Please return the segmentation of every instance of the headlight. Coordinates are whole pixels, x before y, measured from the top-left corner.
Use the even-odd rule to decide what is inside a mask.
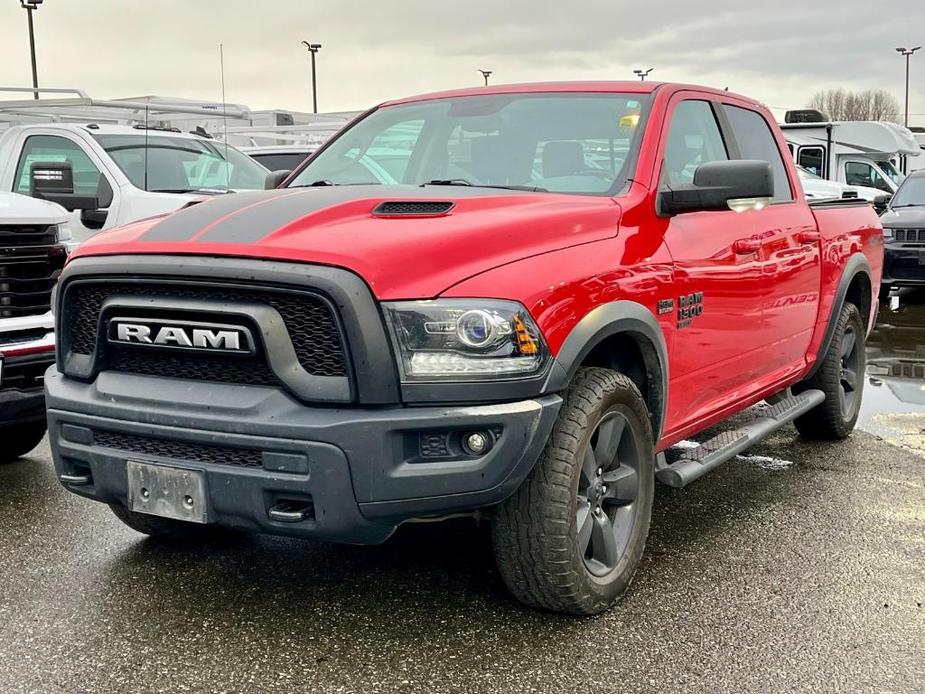
[[[540,372],[545,365],[548,352],[537,327],[525,308],[516,302],[476,299],[452,299],[446,300],[398,302],[384,304],[386,314],[404,381],[426,381],[431,380],[464,381],[526,377]]]
[[[884,227],[883,230],[883,235],[884,239],[890,239],[894,238],[894,231],[892,228]]]
[[[64,245],[69,254],[78,245],[76,241],[74,241],[72,229],[69,221],[61,223],[55,225],[56,229],[56,237],[58,242]]]

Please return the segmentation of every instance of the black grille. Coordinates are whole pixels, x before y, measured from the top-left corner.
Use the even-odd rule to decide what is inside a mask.
[[[49,248],[37,248],[9,246],[4,239],[0,239],[0,318],[44,314],[50,309],[51,292],[57,277],[64,264],[66,255],[62,247],[56,246]]]
[[[93,435],[95,445],[107,448],[138,454],[163,457],[186,461],[250,468],[262,468],[262,453],[258,450],[203,444],[100,430],[94,430]]]
[[[57,241],[57,228],[53,225],[18,225],[0,224],[0,246],[7,247],[46,246],[54,245]]]
[[[279,381],[264,359],[250,359],[233,356],[210,355],[192,352],[180,354],[135,347],[109,345],[107,351],[106,368],[117,371],[142,375],[185,379],[246,385],[281,386]]]
[[[448,213],[454,206],[454,202],[444,201],[386,201],[377,206],[372,213],[377,216],[414,216],[418,215],[423,216],[440,215]]]
[[[2,378],[0,382],[0,390],[9,390],[30,391],[40,389],[44,386],[44,375],[49,366],[54,362],[54,354],[30,355],[8,359],[3,363]]]
[[[318,376],[347,376],[347,368],[344,345],[336,318],[329,304],[323,298],[311,293],[259,288],[159,283],[98,282],[74,284],[67,289],[62,323],[70,332],[68,341],[71,352],[88,355],[94,352],[97,341],[99,315],[104,301],[111,296],[156,297],[205,300],[219,304],[246,302],[257,302],[271,306],[279,312],[284,322],[301,366],[310,374]],[[213,356],[156,354],[154,350],[126,348],[109,348],[110,358],[109,368],[126,371],[240,383],[261,384],[278,382],[263,359],[243,359],[237,355]]]
[[[894,229],[894,236],[896,241],[905,242],[925,242],[925,229]]]

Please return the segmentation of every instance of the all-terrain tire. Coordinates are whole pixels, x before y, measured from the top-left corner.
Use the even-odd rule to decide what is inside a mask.
[[[832,340],[816,373],[796,390],[819,389],[825,394],[825,400],[816,407],[793,421],[802,438],[817,440],[838,440],[846,438],[854,428],[859,414],[864,383],[866,327],[859,310],[853,303],[845,302],[839,315]]]
[[[531,606],[575,614],[596,614],[612,606],[628,588],[641,558],[649,528],[654,490],[654,445],[650,416],[639,390],[629,378],[611,370],[599,368],[582,368],[574,377],[545,450],[529,476],[515,493],[498,508],[492,527],[493,548],[500,573],[509,590],[517,599]],[[628,437],[635,453],[637,497],[631,504],[615,508],[615,515],[632,508],[632,523],[623,523],[625,546],[611,570],[594,572],[587,555],[593,540],[582,550],[579,544],[580,504],[592,496],[579,496],[579,484],[587,479],[583,462],[602,440],[605,422],[620,420]],[[623,461],[625,446],[613,458],[619,460],[611,474],[616,475],[629,463]]]
[[[43,438],[47,429],[46,421],[42,421],[21,425],[0,427],[0,463],[11,462],[23,456],[36,448]]]
[[[233,536],[237,534],[235,530],[212,525],[205,525],[130,511],[122,505],[111,504],[110,508],[116,517],[133,530],[152,537],[173,541],[201,541]]]

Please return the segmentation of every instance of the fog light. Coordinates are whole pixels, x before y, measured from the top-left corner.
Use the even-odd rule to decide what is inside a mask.
[[[463,440],[463,447],[467,454],[479,456],[486,454],[492,448],[492,439],[490,434],[486,432],[471,432],[464,435]]]

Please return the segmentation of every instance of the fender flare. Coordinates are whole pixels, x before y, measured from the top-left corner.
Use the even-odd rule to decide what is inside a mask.
[[[555,358],[555,365],[549,376],[544,392],[564,390],[575,373],[591,351],[606,339],[617,334],[632,334],[641,345],[648,378],[653,379],[653,370],[658,369],[658,375],[655,379],[657,412],[653,412],[653,431],[656,441],[660,438],[667,407],[669,364],[667,348],[664,336],[654,314],[641,304],[628,300],[619,300],[601,305],[589,312],[576,324],[568,335]]]
[[[808,373],[804,376],[804,380],[812,377],[820,368],[822,361],[822,356],[826,354],[834,337],[834,333],[840,313],[845,302],[849,287],[854,279],[861,274],[866,276],[871,287],[871,310],[873,310],[873,303],[876,299],[872,279],[872,273],[870,265],[863,253],[856,252],[847,259],[837,288],[827,324],[825,335],[817,354],[815,362]],[[869,314],[865,330],[869,330]]]

